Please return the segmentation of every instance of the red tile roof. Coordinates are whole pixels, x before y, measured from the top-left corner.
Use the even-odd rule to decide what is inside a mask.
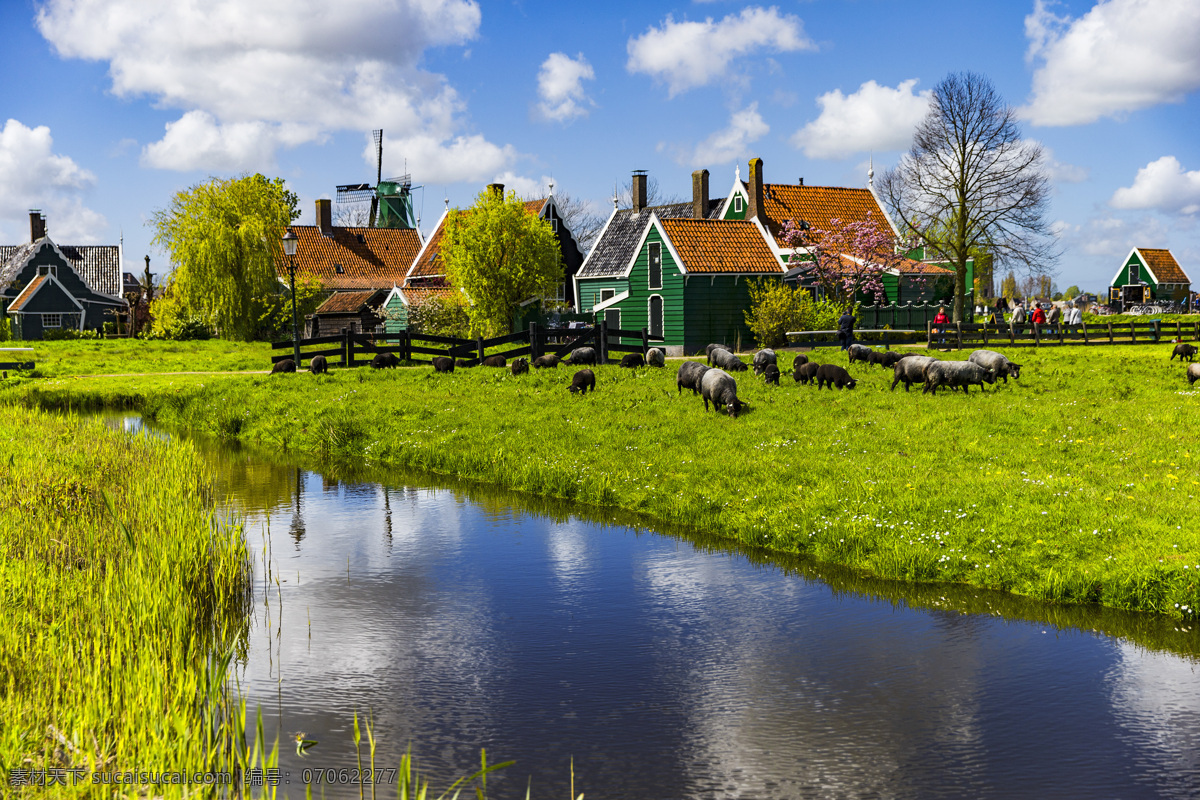
[[[414,262],[407,275],[408,280],[416,279],[442,277],[446,275],[445,265],[440,255],[440,244],[449,214],[444,214],[428,240],[424,249],[420,254],[419,261]],[[537,200],[524,202],[524,209],[533,216],[540,216],[548,200],[544,198]],[[464,213],[456,208],[453,213]]]
[[[1190,279],[1183,271],[1171,252],[1167,249],[1137,248],[1144,261],[1159,283],[1171,283],[1190,284]]]
[[[24,288],[9,304],[7,311],[9,313],[16,313],[29,301],[40,286],[46,281],[48,276],[44,275],[38,275],[24,287]]]
[[[814,230],[829,230],[833,227],[832,220],[837,219],[843,223],[863,221],[870,214],[886,232],[891,230],[886,216],[873,194],[867,189],[779,184],[764,184],[764,209],[765,225],[780,246],[784,223],[790,220],[807,222]]]
[[[381,290],[367,290],[363,291],[344,291],[336,292],[323,303],[314,313],[318,314],[357,313],[366,305],[377,304],[383,300],[385,293]],[[378,300],[374,299],[378,296]]]
[[[783,268],[779,259],[773,252],[757,226],[751,221],[676,218],[660,220],[662,227],[688,273],[782,273]]]
[[[420,287],[413,287],[409,286],[402,289],[403,294],[410,304],[419,303],[432,297],[451,297],[459,292],[451,287],[432,287],[428,288]]]
[[[295,259],[297,276],[312,276],[318,278],[327,290],[389,288],[402,282],[421,245],[418,233],[411,229],[357,228],[333,227],[331,236],[323,236],[316,226],[292,225],[291,229],[298,237]],[[281,278],[288,279],[287,258],[280,252],[277,257],[278,271]]]

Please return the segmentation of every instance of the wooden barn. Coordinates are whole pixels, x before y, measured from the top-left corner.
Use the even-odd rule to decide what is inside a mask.
[[[340,334],[343,329],[358,333],[369,333],[382,330],[383,316],[382,308],[389,294],[388,290],[380,289],[369,289],[358,291],[340,291],[334,293],[306,319],[306,337],[316,337]]]

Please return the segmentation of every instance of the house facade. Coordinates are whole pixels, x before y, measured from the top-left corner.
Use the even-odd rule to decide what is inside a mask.
[[[1168,302],[1187,301],[1191,289],[1190,279],[1169,249],[1133,248],[1110,282],[1110,304],[1128,305],[1133,303]]]

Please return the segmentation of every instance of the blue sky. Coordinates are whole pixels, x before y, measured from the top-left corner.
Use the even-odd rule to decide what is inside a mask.
[[[543,192],[547,181],[607,214],[614,184],[627,182],[631,169],[647,169],[666,193],[689,195],[691,170],[708,167],[714,195],[724,193],[750,157],[763,157],[767,181],[862,186],[871,156],[878,172],[897,161],[925,107],[924,93],[953,70],[983,73],[1021,114],[1024,134],[1049,149],[1054,192],[1049,216],[1062,240],[1057,283],[1101,291],[1131,246],[1171,247],[1200,289],[1200,96],[1200,2],[1185,0],[945,2],[834,0],[764,4],[737,2],[476,3],[469,0],[0,0],[4,77],[0,88],[0,243],[27,240],[29,208],[45,211],[51,236],[62,243],[115,243],[123,233],[127,269],[135,272],[148,252],[158,273],[166,266],[145,222],[178,191],[210,176],[255,172],[283,176],[302,199],[303,222],[311,222],[314,199],[332,196],[336,184],[374,179],[368,132],[385,129],[385,174],[412,173],[425,230],[435,223],[446,199],[465,206],[487,182],[498,180],[526,195]]]

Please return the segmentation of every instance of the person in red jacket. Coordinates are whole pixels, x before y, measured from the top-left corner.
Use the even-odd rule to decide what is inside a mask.
[[[1029,316],[1029,321],[1035,325],[1042,326],[1046,324],[1046,317],[1043,310],[1039,306],[1035,304],[1033,310]]]
[[[943,345],[945,341],[945,326],[949,324],[949,320],[945,312],[944,307],[940,306],[932,322],[936,329],[938,336],[938,344]]]

